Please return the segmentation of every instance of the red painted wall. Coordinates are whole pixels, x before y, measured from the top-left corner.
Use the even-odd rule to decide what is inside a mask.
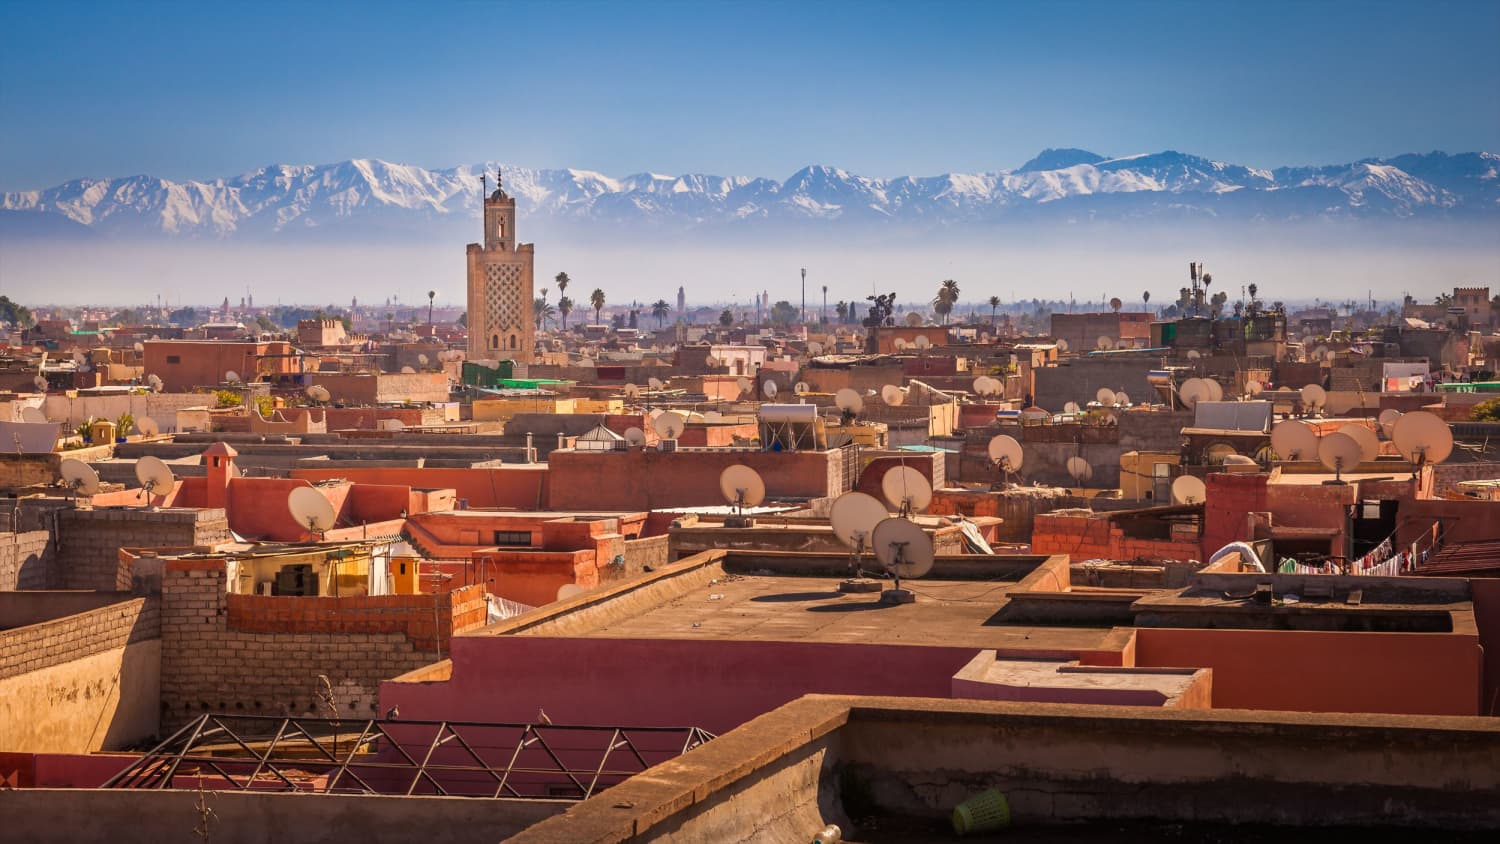
[[[507,508],[536,509],[547,505],[548,464],[532,464],[491,468],[374,468],[294,469],[290,474],[293,478],[310,481],[344,478],[357,483],[400,485],[426,489],[453,489],[459,498],[467,500],[469,508]]]
[[[1483,658],[1477,635],[1445,634],[1143,628],[1137,629],[1135,665],[1143,667],[1207,667],[1213,670],[1213,707],[1323,712],[1466,715],[1479,715]]]
[[[1203,546],[1204,553],[1210,555],[1230,542],[1249,539],[1246,514],[1253,512],[1268,512],[1270,508],[1267,502],[1267,476],[1260,474],[1236,474],[1217,472],[1205,476],[1206,483]]]
[[[745,464],[759,471],[766,484],[768,497],[819,498],[830,496],[829,464],[831,453],[810,451],[792,452],[662,452],[651,450],[596,453],[575,451],[557,451],[550,454],[549,504],[555,510],[640,510],[664,507],[717,505],[725,503],[717,485],[721,471],[732,464]]]
[[[1480,643],[1484,650],[1484,680],[1481,707],[1481,714],[1500,717],[1500,579],[1490,578],[1475,578],[1470,581],[1476,622]]]

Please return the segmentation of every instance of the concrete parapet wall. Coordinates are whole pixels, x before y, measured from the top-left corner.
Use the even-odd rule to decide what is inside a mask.
[[[0,591],[45,589],[51,586],[55,577],[53,547],[50,532],[45,530],[11,533],[0,533]]]

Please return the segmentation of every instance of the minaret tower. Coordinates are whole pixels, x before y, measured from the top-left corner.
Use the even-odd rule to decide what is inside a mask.
[[[534,352],[534,248],[533,244],[518,244],[516,237],[516,200],[504,191],[500,173],[497,168],[496,189],[483,199],[483,243],[470,243],[467,248],[468,280],[468,359],[473,360],[514,360],[518,366],[515,374],[522,375]]]

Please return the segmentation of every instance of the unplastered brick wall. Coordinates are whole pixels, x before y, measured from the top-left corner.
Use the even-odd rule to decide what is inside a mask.
[[[114,604],[35,624],[0,631],[0,679],[46,668],[143,641],[157,638],[160,634],[158,603],[155,598],[133,598]]]
[[[225,510],[216,508],[202,509],[174,508],[157,510],[120,507],[59,511],[55,554],[58,577],[54,579],[56,588],[75,589],[130,590],[132,578],[129,566],[122,563],[119,551],[122,547],[141,548],[211,546],[231,539]]]
[[[437,595],[354,597],[344,598],[229,595],[225,592],[225,568],[223,560],[170,560],[164,565],[162,596],[162,670],[163,726],[174,727],[205,711],[273,715],[368,717],[376,716],[379,683],[446,657],[451,633],[484,625],[487,611],[482,585]],[[333,700],[326,700],[321,675],[327,677]]]
[[[43,530],[14,533],[0,533],[0,591],[29,590],[50,588],[53,571],[53,550],[50,532]]]

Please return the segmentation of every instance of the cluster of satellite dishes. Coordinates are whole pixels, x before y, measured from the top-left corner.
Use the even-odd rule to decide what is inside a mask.
[[[914,348],[920,351],[925,351],[931,347],[931,341],[926,335],[919,335],[913,341],[908,341],[904,338],[897,338],[894,342],[894,347],[899,351],[903,351],[909,348]]]
[[[136,461],[134,472],[146,502],[152,504],[168,495],[175,489],[176,479],[169,466],[159,458],[147,454]],[[78,496],[91,496],[101,492],[101,481],[96,471],[86,463],[78,459],[70,458],[62,461],[59,468],[62,485],[73,495],[75,506]]]
[[[1001,380],[988,376],[979,376],[973,380],[972,385],[974,392],[978,395],[985,397],[989,397],[1000,395],[1004,390],[1004,384]]]
[[[850,577],[840,584],[840,592],[872,592],[880,589],[880,582],[864,577],[863,554],[870,551],[881,567],[893,580],[893,588],[882,591],[880,603],[900,604],[915,601],[914,593],[901,587],[902,579],[917,579],[929,573],[934,563],[934,547],[925,530],[908,517],[926,509],[932,501],[932,486],[919,471],[906,465],[889,469],[882,478],[881,489],[885,504],[865,492],[847,492],[834,501],[830,511],[830,521],[835,537],[851,551]],[[899,513],[893,517],[891,507]]]
[[[1094,401],[1102,407],[1115,407],[1126,408],[1130,407],[1130,398],[1127,393],[1122,390],[1116,391],[1106,387],[1101,387],[1096,392]],[[1074,410],[1067,412],[1077,412],[1077,404],[1070,402]]]
[[[1342,482],[1342,473],[1359,465],[1377,460],[1380,452],[1379,436],[1369,426],[1354,422],[1342,426],[1336,431],[1320,437],[1314,428],[1299,420],[1283,420],[1274,426],[1271,433],[1271,448],[1278,459],[1288,461],[1316,459],[1335,474],[1334,484]],[[1421,411],[1405,414],[1390,408],[1380,414],[1377,420],[1379,429],[1394,445],[1400,455],[1415,466],[1444,461],[1452,454],[1453,444],[1451,429],[1445,421],[1432,413]]]
[[[1201,401],[1221,401],[1223,397],[1223,389],[1219,382],[1210,378],[1195,378],[1186,379],[1179,388],[1178,393],[1179,400],[1188,408],[1193,408]]]

